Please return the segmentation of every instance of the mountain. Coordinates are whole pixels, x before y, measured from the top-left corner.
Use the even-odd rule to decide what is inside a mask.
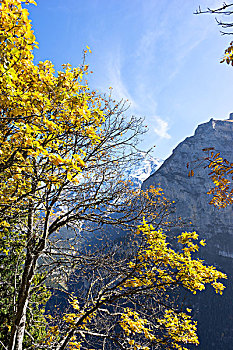
[[[125,177],[130,180],[131,180],[135,187],[140,187],[145,180],[151,175],[162,165],[163,161],[159,159],[157,159],[146,153],[140,152],[138,155],[138,160],[133,163],[129,168],[125,170]]]
[[[233,209],[231,205],[224,209],[218,209],[211,205],[209,205],[210,197],[207,193],[212,184],[208,176],[208,168],[204,168],[202,161],[206,155],[202,149],[213,147],[217,151],[221,152],[222,156],[233,163],[233,112],[227,120],[211,120],[198,126],[193,136],[188,137],[175,148],[171,156],[165,160],[159,169],[145,180],[142,185],[143,190],[147,188],[151,185],[155,186],[159,184],[164,190],[166,197],[175,201],[177,217],[181,216],[188,223],[191,219],[192,225],[187,227],[188,230],[194,230],[198,232],[201,239],[206,239],[207,245],[201,252],[201,256],[207,263],[215,265],[219,269],[227,273],[228,277],[227,287],[223,296],[217,296],[209,289],[205,292],[198,295],[196,299],[189,298],[191,303],[199,310],[197,317],[200,328],[199,334],[201,339],[199,349],[208,350],[212,349],[225,350],[233,349],[233,264]],[[188,177],[187,163],[191,164],[191,167],[195,168],[195,175],[192,177]]]

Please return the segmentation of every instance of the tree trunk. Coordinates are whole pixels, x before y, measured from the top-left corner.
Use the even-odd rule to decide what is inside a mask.
[[[33,276],[34,276],[35,272],[36,265],[38,257],[38,254],[35,255],[28,251],[26,259],[25,265],[20,287],[16,313],[14,320],[14,323],[12,327],[10,341],[9,340],[8,350],[22,350],[22,347],[24,336],[26,321],[26,313],[28,305],[29,299],[29,294]]]
[[[10,342],[8,349],[20,350],[24,349],[22,348],[23,342],[25,329],[26,319],[26,313],[28,302],[28,298],[25,303],[21,314],[20,315],[16,315],[16,318],[15,323],[12,329],[11,337]]]

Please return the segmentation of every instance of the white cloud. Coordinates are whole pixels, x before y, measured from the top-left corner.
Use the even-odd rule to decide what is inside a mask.
[[[113,97],[117,100],[122,100],[120,99],[127,100],[130,104],[131,108],[132,108],[136,109],[137,105],[135,101],[129,92],[122,76],[122,58],[120,53],[118,49],[118,52],[111,54],[108,58],[107,68],[108,72],[108,79],[113,89],[112,93]]]
[[[153,118],[157,124],[157,127],[154,128],[154,132],[160,137],[163,138],[170,139],[171,137],[168,132],[168,123],[160,118],[161,117],[155,116]]]

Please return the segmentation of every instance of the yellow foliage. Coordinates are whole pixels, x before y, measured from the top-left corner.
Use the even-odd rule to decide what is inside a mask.
[[[99,129],[104,118],[101,106],[102,100],[96,92],[90,91],[87,82],[83,80],[83,75],[88,74],[87,66],[72,68],[70,64],[63,65],[63,70],[55,74],[54,66],[50,61],[40,62],[37,66],[33,62],[33,49],[38,46],[31,26],[31,22],[28,18],[28,11],[22,7],[23,3],[37,4],[32,0],[2,0],[0,10],[0,49],[1,53],[0,68],[0,92],[1,98],[0,105],[2,117],[0,123],[1,130],[0,137],[1,146],[0,163],[0,176],[1,186],[0,193],[1,207],[9,208],[10,212],[19,210],[20,204],[24,205],[32,188],[32,180],[30,176],[38,163],[44,166],[43,178],[40,180],[58,189],[66,179],[77,183],[77,175],[85,165],[83,150],[74,145],[74,135],[81,135],[85,138],[90,140],[90,144],[95,144],[99,142]],[[21,203],[18,198],[22,198]],[[17,202],[17,207],[13,204]]]
[[[126,308],[122,314],[121,316],[121,320],[119,323],[126,333],[128,335],[134,334],[137,333],[144,333],[145,337],[151,341],[155,339],[155,337],[151,332],[150,328],[145,326],[149,323],[146,319],[142,319],[136,311],[132,311],[130,308]],[[134,344],[134,340],[129,339],[129,344],[132,345]]]
[[[206,193],[211,194],[212,198],[209,203],[209,204],[213,205],[218,208],[224,208],[229,205],[233,203],[233,163],[230,163],[228,160],[221,157],[219,152],[216,153],[213,146],[209,148],[204,148],[203,151],[207,152],[207,156],[202,159],[206,162],[208,167],[210,170],[209,176],[213,183],[214,187],[210,188],[210,190]],[[233,50],[233,43],[232,41],[231,46]],[[233,62],[232,57],[230,62]],[[186,166],[189,167],[189,162]]]
[[[221,63],[226,62],[227,64],[231,64],[233,67],[233,42],[231,42],[228,47],[225,51],[224,57],[222,58]]]
[[[232,185],[233,163],[229,163],[226,159],[219,157],[220,153],[214,154],[214,152],[208,157],[209,163],[208,167],[211,168],[210,177],[214,185],[214,187],[210,189],[208,193],[212,195],[212,200],[211,198],[210,204],[212,204],[219,208],[223,208],[233,203],[233,190]]]
[[[151,290],[152,293],[158,293],[158,291],[163,291],[163,295],[168,291],[170,286],[176,285],[180,285],[189,290],[194,294],[198,291],[205,289],[206,284],[211,284],[216,292],[222,294],[225,287],[219,280],[227,276],[219,271],[214,266],[205,266],[202,260],[193,258],[192,254],[199,250],[199,245],[205,245],[204,240],[198,241],[198,236],[196,232],[183,232],[177,238],[178,243],[182,248],[178,250],[173,249],[167,241],[166,234],[161,230],[156,230],[144,220],[142,225],[139,226],[136,233],[138,238],[143,241],[134,258],[128,264],[128,277],[123,279],[122,283],[117,286],[115,292],[119,299],[128,295],[139,295],[146,290]],[[161,312],[152,322],[136,309],[129,307],[123,309],[118,323],[126,335],[126,340],[133,349],[151,349],[150,344],[170,344],[170,349],[185,349],[185,344],[193,344],[198,345],[197,328],[197,323],[193,321],[190,314],[192,310],[187,307],[186,312],[177,311],[167,306]],[[88,308],[81,310],[76,296],[69,300],[75,312],[64,315],[64,320],[69,323],[71,328],[84,329],[88,334],[89,326],[91,327],[92,321],[96,314],[96,304],[101,308],[110,301],[109,297],[103,298],[96,303],[93,299],[93,304],[89,303]],[[144,345],[137,340],[140,334],[140,339],[144,338]],[[160,330],[160,336],[158,336],[157,330]],[[115,294],[112,295],[115,301]]]
[[[194,294],[199,290],[205,289],[205,284],[210,283],[216,292],[222,294],[225,287],[218,279],[227,278],[224,273],[217,271],[215,267],[204,265],[203,261],[192,257],[192,253],[199,250],[199,246],[192,241],[198,241],[198,236],[196,232],[184,232],[178,236],[178,241],[183,247],[180,253],[171,248],[166,239],[166,235],[160,230],[154,230],[152,225],[148,225],[144,219],[143,225],[140,226],[137,234],[143,235],[146,243],[139,252],[137,257],[138,263],[132,260],[129,264],[129,268],[137,270],[137,275],[127,280],[123,285],[128,288],[140,288],[150,287],[155,290],[162,289],[166,290],[170,284],[177,284],[181,283],[183,287],[189,290]],[[169,309],[165,310],[164,317],[157,320],[160,325],[165,327],[167,336],[162,340],[154,337],[147,325],[147,320],[141,319],[137,313],[128,308],[122,316],[122,320],[120,324],[128,336],[137,333],[144,333],[146,338],[162,343],[166,343],[167,339],[172,339],[171,348],[180,349],[184,349],[182,344],[191,343],[198,345],[198,339],[196,331],[196,322],[192,321],[191,316],[183,312],[177,313]],[[199,245],[206,245],[204,240],[200,240]],[[188,308],[186,312],[192,312]]]
[[[175,313],[174,311],[170,310],[166,310],[164,317],[158,320],[159,324],[164,327],[165,327],[166,331],[166,336],[161,343],[166,343],[166,338],[172,341],[171,347],[175,349],[183,350],[184,348],[182,344],[193,344],[198,345],[199,343],[196,331],[197,331],[196,322],[192,321],[191,316],[187,315],[183,312],[179,313]]]

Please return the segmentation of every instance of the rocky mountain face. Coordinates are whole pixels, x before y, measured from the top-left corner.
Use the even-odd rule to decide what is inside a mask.
[[[214,265],[221,270],[228,274],[227,288],[223,296],[216,296],[209,290],[199,295],[191,301],[199,311],[197,315],[200,327],[200,344],[199,349],[204,350],[218,349],[227,350],[233,349],[233,249],[233,207],[229,206],[224,209],[218,209],[211,205],[209,205],[210,197],[207,193],[212,184],[208,176],[208,170],[201,161],[206,155],[202,150],[206,148],[214,147],[215,151],[219,151],[223,157],[233,163],[233,112],[227,120],[212,120],[198,126],[193,136],[188,137],[175,148],[172,154],[162,165],[157,171],[144,181],[142,188],[147,188],[151,185],[155,186],[159,184],[164,190],[166,197],[176,202],[176,215],[182,217],[185,221],[193,223],[185,229],[197,231],[201,238],[206,239],[207,245],[201,252],[201,256],[210,264]],[[187,162],[196,174],[192,177],[188,177]]]

